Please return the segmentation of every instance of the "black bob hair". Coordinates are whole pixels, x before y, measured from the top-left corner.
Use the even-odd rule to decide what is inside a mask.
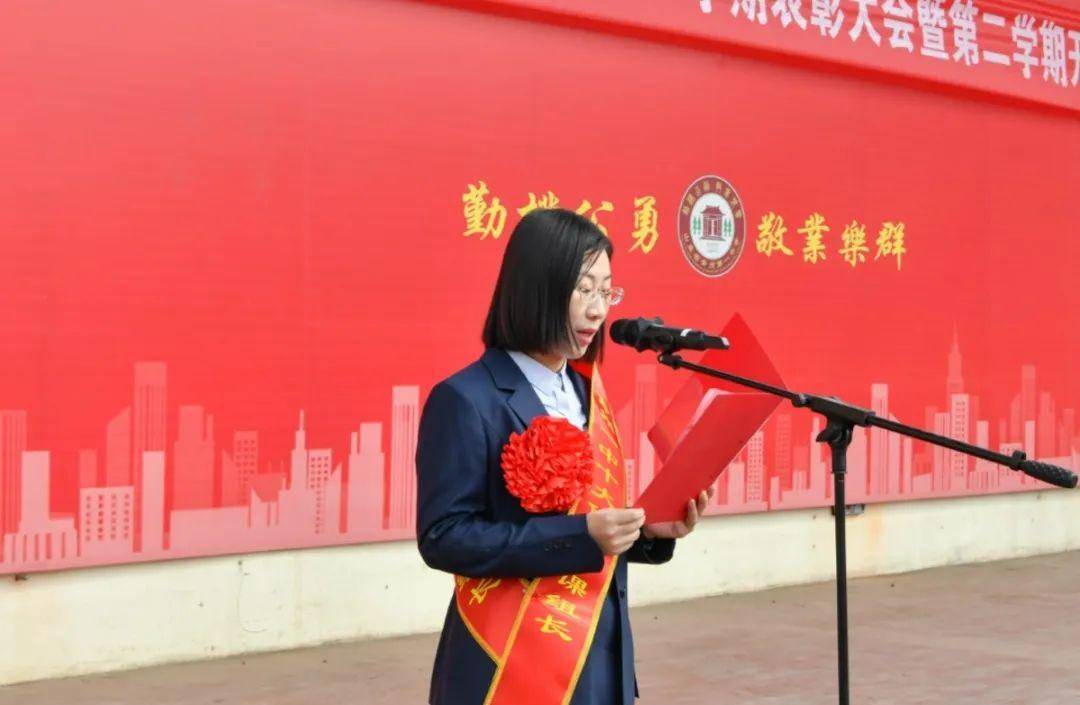
[[[590,265],[603,252],[613,257],[613,243],[587,218],[565,209],[536,209],[525,215],[514,229],[507,245],[483,331],[483,343],[488,348],[547,353],[571,344],[573,334],[569,319],[569,305],[583,266]],[[591,362],[602,358],[606,324],[602,325],[582,357]]]

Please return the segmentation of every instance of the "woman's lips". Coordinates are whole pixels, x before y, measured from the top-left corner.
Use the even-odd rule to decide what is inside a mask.
[[[595,335],[596,331],[575,331],[578,340],[583,346],[587,346],[592,340]]]

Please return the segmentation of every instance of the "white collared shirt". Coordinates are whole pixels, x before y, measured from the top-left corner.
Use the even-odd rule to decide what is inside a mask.
[[[548,414],[566,419],[579,429],[584,429],[587,421],[581,401],[568,374],[566,361],[558,372],[554,372],[544,365],[521,351],[506,351],[522,372],[536,393]]]

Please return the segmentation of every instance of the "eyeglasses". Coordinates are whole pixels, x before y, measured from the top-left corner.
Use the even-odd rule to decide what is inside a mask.
[[[598,301],[603,300],[606,306],[611,307],[617,306],[623,300],[625,292],[623,288],[619,287],[614,287],[610,289],[592,289],[586,286],[580,286],[575,290],[585,305],[589,306]]]

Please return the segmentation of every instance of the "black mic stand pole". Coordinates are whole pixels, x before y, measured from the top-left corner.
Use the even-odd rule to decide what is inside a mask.
[[[1015,451],[1009,456],[877,416],[873,411],[847,404],[836,398],[799,393],[686,361],[676,353],[673,347],[659,355],[659,362],[674,369],[684,368],[787,399],[795,407],[808,409],[825,417],[826,426],[815,440],[828,444],[831,450],[834,485],[834,503],[836,559],[839,704],[849,705],[846,539],[845,528],[845,485],[847,450],[851,442],[854,426],[877,427],[1005,466],[1050,484],[1066,488],[1076,488],[1077,476],[1065,468],[1026,459],[1024,451]]]

